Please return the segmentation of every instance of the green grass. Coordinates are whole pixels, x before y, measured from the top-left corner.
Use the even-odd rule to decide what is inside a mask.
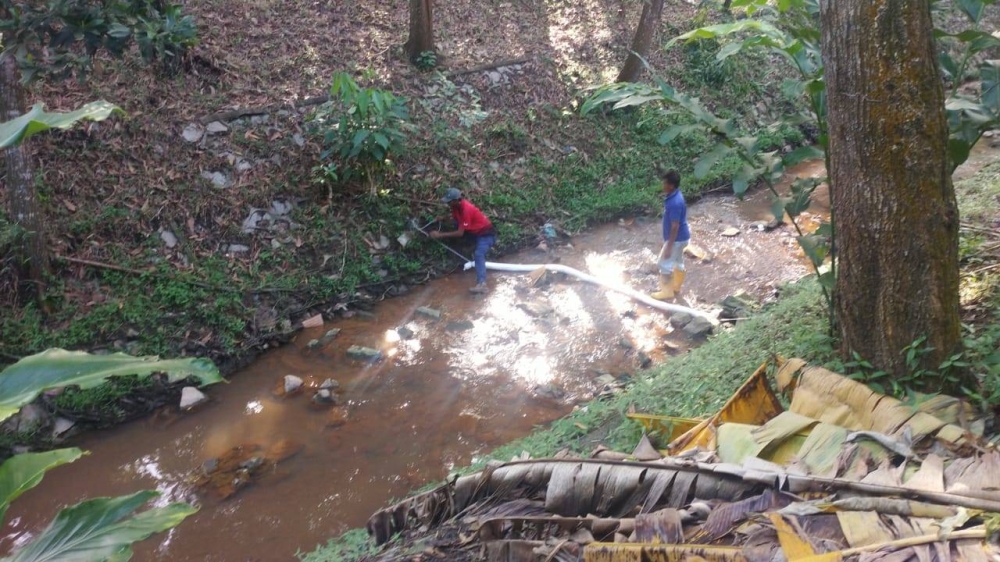
[[[997,220],[997,209],[1000,205],[1000,162],[993,162],[980,170],[971,177],[955,182],[955,188],[958,198],[960,216],[963,222],[980,223],[989,223]]]

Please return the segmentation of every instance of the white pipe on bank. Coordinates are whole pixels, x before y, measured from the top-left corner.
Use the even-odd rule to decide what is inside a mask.
[[[512,264],[492,262],[486,262],[486,269],[496,271],[518,273],[529,273],[543,268],[549,271],[564,273],[589,283],[604,287],[627,296],[649,307],[666,312],[685,313],[707,319],[716,327],[719,323],[716,318],[704,312],[687,307],[656,300],[644,294],[624,286],[608,282],[570,267],[559,264]],[[474,262],[467,262],[464,266],[465,271],[474,268]]]

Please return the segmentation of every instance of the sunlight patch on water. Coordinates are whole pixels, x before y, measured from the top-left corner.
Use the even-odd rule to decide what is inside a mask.
[[[249,415],[260,414],[263,410],[263,403],[259,400],[252,400],[247,403],[245,410],[246,414]]]

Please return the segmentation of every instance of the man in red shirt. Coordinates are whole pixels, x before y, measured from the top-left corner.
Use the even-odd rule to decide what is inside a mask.
[[[462,196],[461,192],[455,188],[448,188],[442,200],[450,207],[452,215],[457,225],[457,230],[448,232],[431,231],[430,236],[436,239],[468,236],[474,241],[475,247],[474,253],[476,277],[476,285],[469,290],[474,293],[481,294],[487,292],[486,277],[485,256],[489,249],[496,242],[496,235],[492,224],[486,216],[476,207]]]

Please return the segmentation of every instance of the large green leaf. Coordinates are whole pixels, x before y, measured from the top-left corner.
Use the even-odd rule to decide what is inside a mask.
[[[54,128],[59,129],[68,129],[81,120],[102,121],[114,113],[122,113],[121,109],[114,105],[104,101],[98,101],[90,103],[75,111],[67,113],[50,113],[43,110],[43,104],[37,104],[28,112],[11,121],[0,123],[0,149],[16,145],[32,135]]]
[[[995,116],[1000,115],[1000,65],[995,61],[986,61],[980,66],[981,89],[981,100],[983,105]]]
[[[13,415],[24,405],[32,401],[44,390],[74,385],[84,388],[91,388],[102,384],[108,377],[126,375],[146,376],[160,372],[165,373],[172,382],[195,376],[202,384],[212,384],[223,380],[217,367],[208,359],[196,358],[161,360],[157,357],[135,357],[120,353],[108,355],[95,355],[58,349],[50,349],[38,354],[24,358],[0,372],[0,422]]]
[[[978,23],[981,19],[987,3],[982,0],[958,0],[957,3],[959,7],[973,22]]]
[[[26,491],[36,486],[42,479],[45,472],[57,466],[75,461],[85,453],[78,448],[67,448],[39,453],[26,453],[13,456],[0,465],[0,523],[2,523],[6,510],[11,502]]]
[[[712,39],[742,32],[753,31],[779,41],[784,38],[784,34],[772,24],[766,21],[755,19],[744,19],[732,23],[720,24],[703,27],[690,31],[675,38],[667,43],[668,48],[679,42],[686,41],[693,41],[703,39]]]
[[[733,152],[733,149],[723,143],[719,143],[718,145],[702,157],[696,164],[694,168],[694,174],[696,178],[701,179],[705,178],[711,169],[720,159]]]
[[[50,561],[71,562],[124,561],[131,557],[131,544],[144,539],[155,533],[172,528],[197,511],[195,507],[182,503],[170,504],[164,507],[151,509],[130,517],[133,512],[160,494],[150,491],[143,491],[132,495],[113,498],[98,498],[85,501],[61,511],[50,525],[25,547],[3,561],[6,562],[33,562]]]

